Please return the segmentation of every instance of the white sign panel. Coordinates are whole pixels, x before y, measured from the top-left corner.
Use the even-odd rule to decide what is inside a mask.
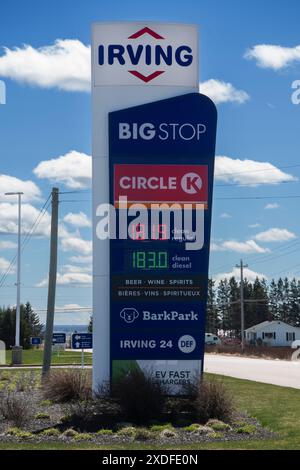
[[[96,230],[98,221],[97,210],[100,203],[109,203],[109,169],[108,116],[110,112],[180,95],[199,91],[198,38],[198,28],[192,25],[152,22],[126,22],[96,23],[92,25],[92,96],[93,118],[93,179],[93,302],[93,386],[95,391],[100,384],[110,380],[110,285],[109,240],[101,240],[97,237]]]
[[[140,86],[158,85],[175,86],[198,86],[199,78],[198,51],[198,35],[196,26],[190,25],[153,23],[115,23],[112,28],[112,24],[102,24],[100,29],[96,23],[93,29],[93,86],[108,86],[112,85],[119,86],[127,85]]]

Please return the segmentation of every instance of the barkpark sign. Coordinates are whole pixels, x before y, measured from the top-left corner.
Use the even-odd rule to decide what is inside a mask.
[[[93,380],[94,388],[132,370],[140,370],[152,374],[155,379],[168,386],[170,393],[181,393],[183,385],[189,383],[202,372],[203,367],[213,180],[217,113],[215,107],[209,98],[198,93],[198,32],[194,25],[147,23],[101,23],[93,25],[92,58],[93,136],[93,336]]]

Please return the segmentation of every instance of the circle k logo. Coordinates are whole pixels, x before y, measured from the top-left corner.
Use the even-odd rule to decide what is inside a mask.
[[[195,194],[199,192],[201,190],[202,186],[202,180],[200,176],[196,173],[191,172],[184,175],[181,179],[181,187],[184,192],[188,194]]]

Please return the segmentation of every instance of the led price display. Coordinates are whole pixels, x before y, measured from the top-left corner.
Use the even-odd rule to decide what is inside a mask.
[[[142,269],[146,270],[155,269],[165,269],[169,268],[168,251],[134,251],[130,253],[131,263],[131,267],[134,269]]]

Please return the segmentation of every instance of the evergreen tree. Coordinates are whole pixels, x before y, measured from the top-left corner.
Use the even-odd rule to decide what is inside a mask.
[[[91,333],[93,332],[93,318],[91,315],[88,327],[88,332]]]
[[[277,298],[277,285],[276,281],[272,278],[268,291],[269,304],[270,316],[269,320],[279,320],[279,312]]]
[[[300,326],[300,281],[297,281],[295,278],[290,281],[289,303],[289,324],[298,327]]]
[[[246,329],[254,325],[261,323],[270,319],[269,301],[268,296],[268,291],[266,281],[256,278],[254,282],[251,286],[251,291],[248,296],[245,296],[246,299],[249,299],[257,302],[246,303],[246,309],[247,313],[246,318]]]
[[[216,303],[215,285],[215,281],[209,279],[208,284],[208,295],[207,302],[206,325],[206,332],[217,334],[218,330],[218,311]]]
[[[236,337],[240,334],[241,328],[241,310],[239,301],[240,299],[240,287],[238,283],[235,278],[236,277],[231,277],[229,281],[229,290],[230,312],[230,328],[232,331],[232,336]]]
[[[43,326],[39,319],[38,315],[33,311],[29,301],[25,306],[21,303],[20,310],[20,344],[27,350],[30,346],[30,336],[41,336],[43,328]],[[15,336],[16,314],[16,309],[7,308],[0,310],[0,339],[4,341],[7,349],[16,344],[15,343]]]
[[[43,324],[40,321],[39,317],[33,310],[31,305],[28,301],[26,304],[21,306],[21,334],[23,346],[27,350],[30,346],[30,337],[41,336],[43,328]]]
[[[230,287],[227,279],[225,279],[220,281],[218,285],[216,299],[217,303],[217,307],[219,319],[220,329],[225,332],[231,330],[230,307],[229,301],[230,297]]]

